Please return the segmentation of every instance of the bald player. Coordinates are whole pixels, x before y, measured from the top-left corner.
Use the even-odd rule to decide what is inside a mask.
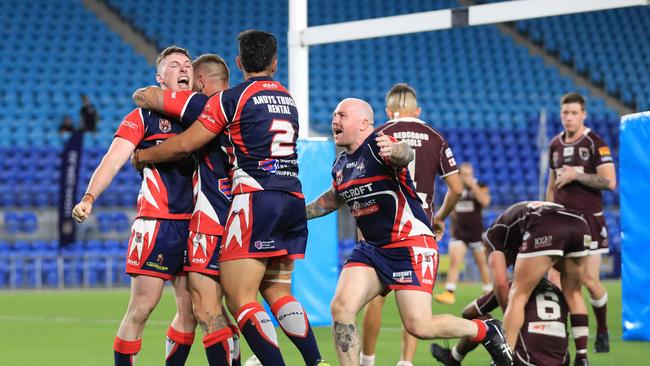
[[[390,120],[378,129],[385,134],[393,137],[399,141],[407,143],[415,152],[414,158],[408,165],[416,192],[421,201],[429,223],[434,227],[436,238],[441,238],[444,232],[444,222],[446,218],[452,211],[463,191],[463,186],[452,151],[444,137],[437,131],[418,118],[421,112],[415,90],[406,83],[398,83],[391,88],[386,97],[386,114]],[[373,366],[375,358],[375,349],[381,325],[381,312],[385,300],[385,296],[378,296],[368,304],[364,318],[363,327],[361,365],[366,366]],[[401,366],[411,366],[417,345],[417,339],[403,330],[400,361],[396,365]],[[443,204],[434,215],[434,194],[435,178],[438,174],[444,179],[448,187]]]
[[[325,215],[336,210],[345,203],[349,206],[363,237],[344,265],[331,306],[334,325],[335,348],[341,366],[359,365],[359,339],[355,321],[358,313],[371,299],[395,289],[396,300],[404,327],[410,334],[423,339],[468,337],[478,342],[482,342],[498,365],[511,365],[512,355],[504,339],[499,322],[495,320],[468,320],[448,315],[432,315],[431,303],[438,262],[438,249],[429,219],[422,206],[422,201],[417,193],[407,166],[415,158],[415,153],[408,143],[399,141],[381,131],[385,126],[375,131],[373,110],[364,100],[349,98],[339,103],[333,115],[332,127],[335,143],[345,149],[337,156],[332,169],[333,185],[307,207],[307,219]]]

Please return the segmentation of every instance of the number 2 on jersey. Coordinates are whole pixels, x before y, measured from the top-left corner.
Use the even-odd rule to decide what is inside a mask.
[[[283,157],[292,155],[295,152],[294,147],[294,143],[295,131],[291,122],[284,120],[273,119],[271,126],[270,131],[275,133],[271,145],[271,157]]]

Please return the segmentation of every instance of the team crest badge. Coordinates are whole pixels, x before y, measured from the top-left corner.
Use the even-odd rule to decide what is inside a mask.
[[[162,266],[164,261],[164,258],[162,252],[160,255],[159,253],[156,259],[156,262],[160,265]]]
[[[162,133],[167,133],[171,131],[171,122],[165,119],[161,119],[163,118],[159,119],[159,129],[160,129]]]
[[[135,235],[135,239],[134,237],[136,243],[141,243],[142,241],[142,233],[137,232]]]
[[[580,147],[579,150],[579,155],[581,159],[586,161],[589,159],[590,155],[589,149],[584,147]]]
[[[336,173],[336,183],[339,184],[342,182],[343,177],[342,170],[338,170]]]

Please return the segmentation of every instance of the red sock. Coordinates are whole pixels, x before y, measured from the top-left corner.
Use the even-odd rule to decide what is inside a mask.
[[[135,357],[141,348],[141,344],[142,340],[140,339],[134,341],[130,341],[124,340],[116,336],[114,340],[114,362],[115,366],[132,366],[134,361]]]
[[[170,325],[167,332],[166,349],[166,366],[183,366],[188,356],[195,337],[195,333],[184,333],[175,329]]]
[[[477,319],[470,320],[473,322],[477,325],[478,329],[477,334],[475,337],[469,339],[473,342],[479,343],[483,341],[485,339],[487,332],[487,327],[485,323],[481,320]]]

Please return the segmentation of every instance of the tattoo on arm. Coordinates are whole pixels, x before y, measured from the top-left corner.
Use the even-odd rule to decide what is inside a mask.
[[[307,205],[306,209],[307,215],[307,219],[310,219],[326,215],[336,210],[340,207],[342,203],[336,197],[334,192],[330,189],[322,194],[315,200]]]
[[[390,157],[393,164],[399,167],[403,167],[407,166],[409,162],[413,161],[415,153],[413,149],[405,142],[401,142],[393,146],[392,152]]]
[[[354,324],[345,324],[334,321],[334,335],[336,348],[342,352],[347,353],[351,348],[355,348],[358,344],[358,337],[356,327]]]
[[[609,189],[609,183],[610,183],[608,179],[596,174],[588,174],[578,173],[576,176],[576,180],[580,183],[591,188],[603,190],[601,189]]]

